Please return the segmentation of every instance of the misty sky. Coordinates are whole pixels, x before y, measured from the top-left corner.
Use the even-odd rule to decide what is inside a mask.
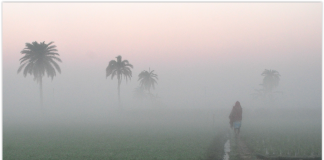
[[[103,108],[117,108],[118,99],[117,90],[117,79],[106,78],[105,70],[109,61],[120,55],[134,65],[132,80],[127,83],[124,79],[121,86],[121,98],[125,109],[133,109],[137,107],[132,91],[139,85],[138,74],[143,70],[153,69],[159,77],[157,87],[152,92],[160,97],[159,101],[169,108],[228,108],[234,105],[235,101],[239,100],[243,108],[257,108],[259,103],[253,101],[250,94],[261,88],[262,78],[261,73],[266,69],[275,69],[281,74],[279,85],[275,90],[285,93],[276,102],[278,107],[286,108],[290,107],[321,108],[322,46],[322,3],[165,3],[7,3],[3,2],[2,7],[3,110],[5,114],[21,113],[39,109],[39,86],[29,74],[25,79],[22,73],[17,74],[21,54],[26,42],[47,42],[54,41],[63,62],[60,65],[62,72],[52,80],[44,76],[43,82],[44,102],[46,107],[59,111],[73,110],[86,111]]]

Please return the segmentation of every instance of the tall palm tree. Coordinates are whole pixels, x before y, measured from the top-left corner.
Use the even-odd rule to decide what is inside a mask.
[[[42,82],[42,78],[45,74],[46,73],[48,77],[51,77],[52,81],[55,75],[56,77],[56,69],[61,74],[61,70],[59,66],[56,61],[61,62],[62,62],[60,58],[58,58],[59,54],[57,52],[56,45],[51,45],[55,42],[51,42],[47,44],[44,42],[46,41],[38,43],[37,41],[33,41],[35,42],[25,44],[26,47],[20,53],[25,55],[20,59],[20,66],[18,69],[17,73],[18,73],[23,70],[23,74],[25,78],[26,77],[28,73],[29,74],[34,76],[34,80],[38,83],[39,83],[40,89],[40,95],[41,107],[43,107],[43,103]]]
[[[153,69],[151,72],[149,68],[149,71],[143,70],[145,71],[142,71],[139,75],[140,86],[141,87],[148,91],[150,93],[151,86],[154,90],[155,88],[155,84],[157,84],[157,80],[158,78],[157,74],[153,73],[154,71]]]
[[[119,105],[121,108],[120,93],[120,86],[122,79],[123,74],[127,82],[129,77],[130,80],[132,76],[132,73],[131,68],[133,68],[133,65],[128,62],[128,60],[123,60],[122,62],[122,58],[120,55],[116,57],[117,59],[117,61],[113,60],[110,61],[106,69],[106,78],[110,76],[111,74],[111,79],[113,79],[115,75],[116,77],[117,75],[118,85],[118,97]]]
[[[265,69],[263,73],[260,75],[264,76],[263,81],[263,83],[261,85],[264,87],[264,91],[268,93],[271,93],[273,89],[279,85],[280,75],[278,71],[274,70],[269,70]]]

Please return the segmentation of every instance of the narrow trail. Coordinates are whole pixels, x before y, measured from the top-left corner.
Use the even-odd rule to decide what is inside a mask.
[[[240,159],[245,160],[263,160],[258,158],[253,154],[253,153],[247,146],[244,141],[239,138],[237,140],[236,138],[237,149]]]
[[[239,138],[239,139],[234,138],[234,134],[232,131],[224,129],[223,131],[217,133],[214,138],[207,151],[207,159],[205,160],[223,160],[225,155],[224,146],[227,141],[230,140],[229,145],[230,143],[230,152],[232,152],[229,157],[229,160],[264,160],[256,157],[252,150],[248,148],[248,147],[243,140]]]
[[[232,160],[264,160],[259,158],[254,154],[254,153],[246,144],[242,138],[236,138],[233,129],[228,129],[227,132],[228,137],[230,140],[230,155],[229,159]]]

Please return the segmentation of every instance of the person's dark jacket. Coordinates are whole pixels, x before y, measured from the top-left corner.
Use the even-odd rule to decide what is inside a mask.
[[[229,117],[230,121],[231,127],[233,126],[233,122],[238,121],[242,121],[242,108],[239,103],[236,103],[235,107],[234,105],[233,107]]]

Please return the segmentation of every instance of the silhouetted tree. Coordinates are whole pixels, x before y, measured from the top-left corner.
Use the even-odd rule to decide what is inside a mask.
[[[51,77],[52,81],[55,75],[56,77],[56,70],[60,73],[61,73],[61,69],[60,68],[56,61],[61,62],[62,62],[60,58],[58,58],[59,54],[57,52],[56,45],[51,45],[55,42],[51,42],[47,44],[44,42],[39,43],[36,41],[33,42],[24,44],[27,46],[20,53],[25,55],[20,59],[20,66],[17,72],[18,74],[23,68],[23,73],[24,77],[26,77],[28,73],[29,74],[34,76],[34,80],[40,85],[40,96],[41,106],[43,109],[43,103],[42,82],[42,78],[45,74],[46,73],[48,77]]]
[[[157,74],[153,73],[154,71],[153,69],[151,72],[149,68],[149,71],[143,70],[145,71],[143,71],[139,74],[139,78],[138,81],[140,81],[140,87],[144,88],[146,90],[150,93],[151,86],[154,90],[155,88],[155,84],[157,84],[157,80],[158,78]]]
[[[275,70],[269,70],[265,69],[262,73],[261,75],[264,76],[262,85],[261,83],[260,85],[264,88],[260,89],[255,89],[255,92],[250,95],[252,95],[254,99],[260,99],[267,103],[264,104],[271,105],[274,103],[274,98],[279,94],[283,95],[283,92],[279,91],[273,91],[279,84],[280,76],[279,72]]]
[[[106,78],[111,75],[111,79],[113,79],[115,75],[116,77],[117,75],[118,85],[118,97],[119,105],[121,108],[120,91],[120,86],[122,79],[123,74],[127,82],[129,77],[130,80],[132,76],[132,73],[131,68],[133,68],[133,65],[128,62],[128,60],[123,60],[122,62],[122,58],[120,55],[116,57],[117,59],[117,61],[113,60],[110,61],[106,69]]]
[[[271,93],[275,87],[277,87],[279,85],[280,75],[278,71],[274,70],[269,70],[265,69],[265,71],[260,75],[264,76],[263,81],[263,83],[261,84],[263,87],[265,92],[267,93]]]

